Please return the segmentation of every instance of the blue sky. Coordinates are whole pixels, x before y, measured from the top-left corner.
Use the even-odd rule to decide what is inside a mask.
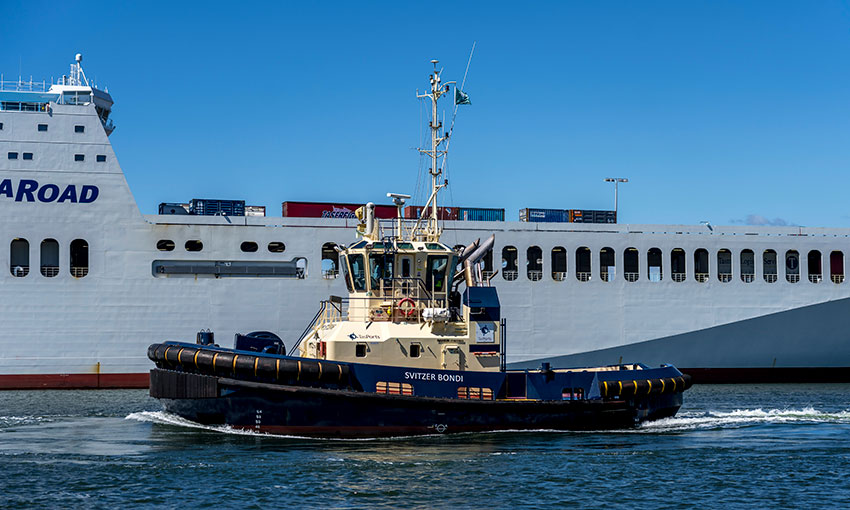
[[[44,80],[65,74],[75,53],[83,52],[86,73],[108,88],[115,99],[113,145],[142,212],[154,213],[158,203],[204,198],[232,198],[267,207],[268,215],[279,215],[282,200],[385,202],[385,192],[413,192],[418,174],[422,107],[413,94],[426,88],[431,58],[439,58],[446,79],[461,79],[472,43],[477,42],[466,85],[473,104],[459,111],[449,158],[450,191],[441,198],[450,205],[506,208],[508,219],[516,219],[520,207],[613,209],[613,190],[604,177],[623,176],[631,180],[620,188],[620,222],[696,224],[703,219],[716,224],[773,222],[810,226],[850,226],[850,6],[841,2],[490,2],[444,3],[431,16],[425,4],[408,2],[197,2],[86,2],[82,4],[4,0],[0,68],[7,80],[21,74]]]

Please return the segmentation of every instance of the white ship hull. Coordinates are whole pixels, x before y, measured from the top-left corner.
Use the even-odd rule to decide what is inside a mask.
[[[94,106],[52,104],[49,111],[0,111],[0,181],[9,181],[0,191],[0,388],[63,387],[143,387],[148,381],[147,345],[168,340],[191,340],[199,329],[213,329],[218,342],[228,345],[234,333],[262,330],[273,331],[291,347],[313,316],[321,299],[346,293],[342,278],[326,279],[321,270],[322,244],[354,242],[354,220],[254,217],[141,216]],[[507,245],[518,248],[517,279],[509,281],[496,274],[508,333],[507,360],[512,367],[537,367],[543,360],[558,366],[627,362],[670,363],[705,380],[850,379],[850,283],[843,280],[843,253],[848,251],[850,230],[788,227],[709,227],[704,226],[491,222],[446,222],[443,240],[461,245],[496,232],[495,261]],[[156,264],[166,261],[278,263],[306,258],[306,276],[233,276],[156,274]],[[79,238],[88,244],[87,275],[73,276],[68,247]],[[789,249],[800,252],[799,281],[787,282],[783,256]],[[58,271],[50,262],[43,276],[42,241],[55,240],[58,245]],[[709,266],[705,283],[695,279],[694,252],[707,249]],[[623,269],[624,252],[636,248],[640,267],[627,282]],[[553,279],[552,251],[556,247],[566,248],[568,266]],[[780,259],[777,276],[765,275],[762,253],[773,249]],[[685,268],[678,268],[681,281],[670,279],[671,252],[684,249]],[[20,241],[15,255],[12,243],[16,239],[28,242],[29,274],[21,277]],[[527,274],[527,248],[540,247],[544,265]],[[742,278],[741,251],[755,252],[753,276]],[[590,248],[590,271],[576,272],[577,248]],[[599,252],[604,248],[613,248],[615,269],[602,272]],[[661,269],[649,270],[646,256],[654,247],[662,251]],[[842,274],[830,274],[830,253],[840,250]],[[718,269],[717,251],[731,251],[731,268]],[[97,186],[97,198],[85,204],[81,199],[82,186]],[[60,201],[49,184],[61,193],[73,184],[77,199]],[[819,250],[822,268],[809,267],[806,253]],[[204,249],[190,253],[183,246],[189,240],[201,240]],[[276,254],[265,249],[270,242],[284,242],[286,251]],[[244,241],[256,242],[259,250],[248,254],[239,248]],[[157,250],[160,240],[174,241],[174,251]],[[11,159],[11,152],[34,154],[29,160]],[[37,181],[30,193],[22,181]],[[37,131],[41,122],[50,125],[46,132]],[[76,125],[86,125],[84,134],[75,132]]]

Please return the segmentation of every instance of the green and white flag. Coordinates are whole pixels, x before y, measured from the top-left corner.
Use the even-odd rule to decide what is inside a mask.
[[[455,105],[472,105],[468,95],[456,87],[455,92]]]

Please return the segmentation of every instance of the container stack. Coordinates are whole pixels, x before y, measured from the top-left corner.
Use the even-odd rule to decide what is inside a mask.
[[[565,223],[617,223],[616,211],[596,210],[587,210],[569,209],[565,210],[557,209],[524,208],[519,211],[519,221],[528,222]]]

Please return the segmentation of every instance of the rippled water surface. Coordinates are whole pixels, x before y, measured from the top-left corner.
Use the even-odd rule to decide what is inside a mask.
[[[563,505],[600,508],[781,507],[793,506],[846,507],[850,499],[850,385],[694,386],[678,416],[624,432],[571,433],[546,431],[473,434],[380,440],[321,440],[263,435],[195,425],[165,413],[144,391],[46,391],[0,392],[0,507],[112,507],[116,505],[177,507],[262,508],[304,505],[326,508],[362,508],[537,507]]]

